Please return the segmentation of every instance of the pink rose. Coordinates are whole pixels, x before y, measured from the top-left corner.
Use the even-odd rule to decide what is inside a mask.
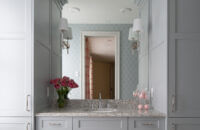
[[[57,89],[61,88],[60,87],[59,83],[58,85],[57,83],[54,87]]]
[[[77,88],[79,86],[73,81],[75,80],[71,80],[68,82],[68,86],[71,88]]]
[[[66,81],[62,80],[64,81],[61,81],[61,86],[62,86],[66,87],[67,85]]]
[[[50,85],[51,84],[55,85],[58,84],[59,79],[57,78],[58,79],[54,79],[50,81]]]
[[[70,80],[70,78],[66,76],[63,76],[63,80],[68,81]]]

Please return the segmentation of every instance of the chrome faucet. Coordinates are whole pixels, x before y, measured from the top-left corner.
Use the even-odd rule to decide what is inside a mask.
[[[98,108],[102,108],[102,101],[101,103],[102,97],[100,92],[99,94],[99,99]]]

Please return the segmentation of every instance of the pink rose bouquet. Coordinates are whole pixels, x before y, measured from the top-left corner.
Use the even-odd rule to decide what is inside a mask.
[[[68,93],[69,93],[71,89],[76,88],[78,88],[78,84],[72,79],[71,79],[68,77],[64,76],[63,78],[59,78],[53,79],[50,81],[50,84],[54,85],[54,87],[56,90],[58,95],[58,99],[57,102],[59,107],[62,108],[64,107],[66,100],[67,98],[68,100]]]

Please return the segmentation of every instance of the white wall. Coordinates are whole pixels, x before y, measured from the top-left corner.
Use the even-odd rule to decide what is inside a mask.
[[[153,105],[155,109],[159,110],[160,112],[167,113],[167,0],[152,0],[151,9],[151,17],[150,38],[149,53],[149,70],[150,74],[149,81],[149,86],[154,89],[153,101]]]

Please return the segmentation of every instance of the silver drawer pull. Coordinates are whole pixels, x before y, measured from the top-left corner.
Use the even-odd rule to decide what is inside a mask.
[[[26,100],[26,111],[30,112],[29,105],[29,99],[30,95],[27,95]]]
[[[150,123],[143,123],[144,126],[154,126],[156,124]]]
[[[27,130],[29,130],[29,126],[32,124],[28,123],[27,122],[26,129]]]
[[[173,124],[172,123],[171,130],[176,130],[176,126],[177,125]]]
[[[176,107],[175,109],[176,106],[175,105],[176,98],[175,100],[175,95],[172,95],[172,107],[171,111],[174,112],[175,112]]]
[[[59,123],[49,123],[50,126],[61,126],[63,124]]]

